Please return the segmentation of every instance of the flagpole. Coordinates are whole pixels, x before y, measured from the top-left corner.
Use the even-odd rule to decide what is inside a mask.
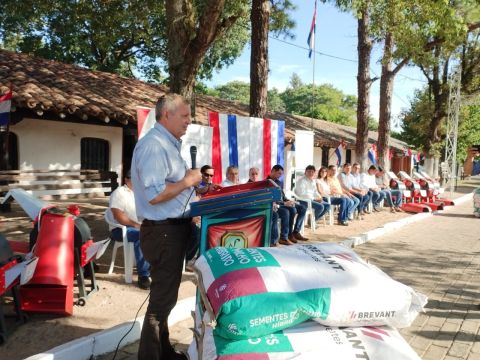
[[[0,170],[10,170],[9,147],[9,138],[11,115],[11,108],[12,100],[10,100],[10,108],[8,114],[8,118],[6,127],[6,131],[4,131],[2,135],[4,136],[3,147],[3,155],[1,160],[2,162],[0,165]],[[12,86],[10,83],[9,92],[12,93]]]
[[[317,0],[315,0],[315,15],[314,36],[313,59],[312,80],[312,95],[311,116],[311,124],[312,132],[314,129],[314,119],[313,119],[315,103],[315,72],[316,52],[316,43],[315,39],[316,35],[316,18]]]

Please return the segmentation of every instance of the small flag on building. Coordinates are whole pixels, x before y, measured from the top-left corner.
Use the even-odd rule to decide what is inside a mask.
[[[342,150],[345,146],[344,142],[342,141],[338,146],[335,151],[335,154],[337,158],[337,162],[336,165],[339,166],[341,165],[342,161]]]
[[[369,159],[373,165],[376,165],[377,151],[376,144],[372,144],[369,150],[368,151],[368,157]]]
[[[309,57],[310,59],[315,48],[315,38],[316,18],[316,10],[317,4],[315,0],[315,5],[313,17],[309,34],[307,41],[307,43],[309,47]]]
[[[1,96],[0,97],[0,128],[7,127],[9,122],[10,116],[11,106],[12,90],[10,89],[7,93]]]
[[[414,164],[420,163],[421,159],[421,154],[422,153],[418,152],[414,155],[416,156],[413,156]]]
[[[391,148],[389,148],[388,155],[389,160],[391,160],[393,158],[394,154],[394,150]]]

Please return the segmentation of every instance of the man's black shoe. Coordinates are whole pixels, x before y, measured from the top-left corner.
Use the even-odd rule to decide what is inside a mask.
[[[151,281],[149,277],[147,276],[139,276],[138,279],[138,285],[141,289],[148,290],[150,289]]]

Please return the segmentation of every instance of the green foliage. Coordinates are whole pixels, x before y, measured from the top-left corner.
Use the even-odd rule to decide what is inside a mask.
[[[402,119],[402,131],[399,136],[402,141],[414,146],[415,149],[423,151],[425,150],[425,146],[428,142],[428,129],[434,109],[434,104],[427,90],[417,90],[411,102],[410,109],[404,110],[399,117]],[[433,151],[438,155],[440,154],[441,146]],[[446,135],[443,128],[442,136]]]
[[[249,104],[250,88],[250,84],[245,82],[234,80],[236,81],[231,81],[223,85],[217,86],[214,89],[217,94],[219,98],[227,100],[235,101],[239,102],[243,104]]]
[[[423,90],[415,92],[415,96],[411,103],[411,108],[403,112],[401,116],[403,120],[402,133],[391,135],[412,145],[418,150],[424,151],[428,138],[428,129],[434,110],[434,106],[433,102],[430,98],[428,90]],[[467,103],[461,106],[461,110],[459,116],[459,122],[457,144],[457,159],[462,162],[465,159],[467,150],[470,145],[480,143],[480,105],[470,105]],[[445,120],[440,127],[441,142],[437,143],[434,148],[433,154],[440,155],[444,150],[444,145],[446,129]],[[480,96],[477,96],[477,103],[480,103]]]
[[[0,9],[0,38],[2,46],[16,51],[33,53],[38,56],[68,63],[75,63],[93,69],[120,73],[129,76],[133,76],[133,67],[142,59],[148,59],[153,64],[155,56],[161,52],[164,43],[160,29],[164,19],[163,2],[152,0],[118,0],[104,1],[82,0],[54,0],[50,1],[30,0],[23,1],[3,0]]]
[[[267,103],[268,111],[273,112],[285,112],[286,110],[286,106],[281,97],[281,93],[275,88],[271,89],[273,90],[268,90],[267,99]]]
[[[348,95],[328,84],[315,86],[315,105],[312,110],[312,85],[304,85],[301,81],[299,77],[294,74],[290,85],[296,87],[289,87],[284,92],[280,92],[275,88],[268,91],[268,111],[273,111],[284,112],[316,118],[351,126],[355,126],[355,118],[357,102],[356,97],[352,95]],[[203,86],[196,88],[202,93],[228,100],[237,101],[245,105],[249,104],[250,86],[248,83],[240,81],[232,81],[222,85],[217,86],[213,89],[209,89]],[[378,124],[375,120],[371,119],[371,129],[376,130]]]
[[[457,140],[457,159],[463,162],[466,158],[468,147],[475,144],[480,144],[480,96],[477,96],[477,101],[475,102],[479,105],[462,106],[459,121],[459,136]]]
[[[280,95],[286,106],[286,113],[297,114],[321,119],[345,125],[355,126],[356,110],[357,102],[355,96],[345,94],[341,91],[329,84],[325,84],[318,86],[306,85],[292,81],[290,82],[296,86],[295,88],[289,87]]]
[[[379,126],[379,122],[375,119],[371,117],[369,119],[368,125],[368,129],[371,131],[378,131]]]
[[[291,76],[289,86],[292,89],[297,89],[304,85],[300,77],[297,73],[293,73]]]
[[[282,35],[287,38],[293,39],[295,37],[291,31],[296,26],[295,22],[291,19],[290,14],[292,11],[296,10],[297,7],[293,4],[291,0],[271,0],[271,11],[269,28],[271,33],[272,33],[276,36]]]
[[[84,0],[21,0],[3,0],[0,9],[0,46],[9,50],[31,53],[41,57],[68,63],[74,63],[88,68],[110,72],[114,72],[131,77],[138,74],[149,81],[166,83],[166,25],[164,1],[158,0],[112,0],[106,1]],[[237,13],[244,13],[225,33],[220,34],[209,49],[197,75],[198,79],[210,79],[215,71],[232,64],[241,53],[250,39],[249,1],[226,0],[222,19]],[[293,37],[290,31],[295,25],[289,13],[296,8],[290,0],[272,0],[271,27],[273,33]],[[195,15],[204,12],[206,0],[192,0]]]

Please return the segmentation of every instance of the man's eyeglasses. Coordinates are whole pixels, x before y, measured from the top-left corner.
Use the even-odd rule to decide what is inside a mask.
[[[209,177],[213,177],[215,175],[213,174],[204,173],[203,176]]]

